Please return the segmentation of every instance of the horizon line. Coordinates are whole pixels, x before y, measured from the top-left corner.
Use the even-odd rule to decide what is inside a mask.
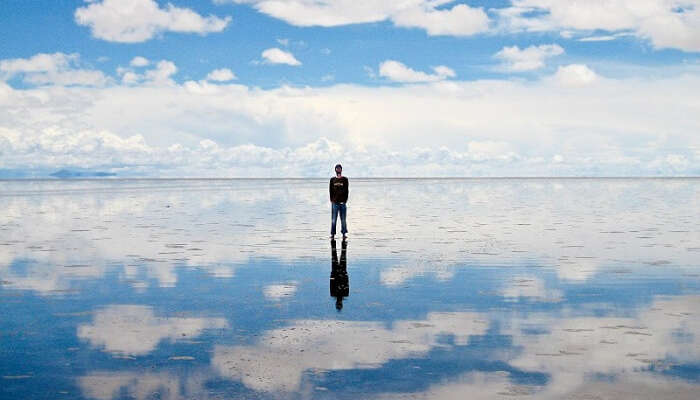
[[[349,178],[363,180],[396,180],[400,179],[405,180],[478,180],[497,179],[501,180],[510,179],[621,179],[699,179],[700,175],[654,176],[546,176],[541,176],[439,176],[423,176],[417,177],[413,176],[397,177],[355,177],[345,176]],[[69,177],[65,178],[55,177],[26,177],[0,178],[0,182],[7,181],[105,181],[128,180],[161,180],[165,181],[180,180],[266,180],[310,180],[327,179],[334,176],[320,177],[141,177],[135,176],[117,177],[113,176],[103,177]]]

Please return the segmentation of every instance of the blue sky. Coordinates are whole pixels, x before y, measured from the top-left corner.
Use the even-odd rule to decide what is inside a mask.
[[[700,121],[696,95],[700,78],[700,2],[672,0],[561,2],[551,0],[475,1],[421,0],[394,1],[302,0],[228,0],[166,1],[146,0],[35,1],[5,0],[0,5],[0,150],[2,171],[30,171],[69,167],[110,169],[124,175],[173,176],[325,176],[337,159],[356,162],[358,175],[372,176],[387,175],[467,176],[532,175],[697,175],[700,171]]]

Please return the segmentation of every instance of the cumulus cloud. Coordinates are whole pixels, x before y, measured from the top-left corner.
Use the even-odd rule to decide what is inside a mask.
[[[278,48],[270,48],[263,51],[261,55],[263,59],[263,63],[270,64],[285,64],[293,66],[300,66],[301,62],[296,59],[294,55],[290,52],[285,51]]]
[[[90,2],[86,6],[78,8],[75,12],[75,20],[79,25],[88,26],[94,37],[108,41],[129,43],[133,43],[146,41],[163,32],[198,33],[203,35],[224,30],[230,21],[230,17],[220,18],[212,15],[204,17],[189,8],[180,8],[170,4],[162,9],[155,0],[99,0]]]
[[[150,64],[149,60],[141,56],[136,56],[138,57],[134,57],[129,64],[133,67],[144,67],[149,65]]]
[[[158,83],[167,83],[171,82],[170,77],[177,72],[177,68],[173,62],[165,60],[159,62],[154,69],[145,72],[145,78],[150,81]]]
[[[598,79],[598,75],[586,65],[582,64],[572,64],[564,66],[560,66],[557,70],[554,76],[555,80],[564,86],[573,87],[579,87],[588,85],[594,82]]]
[[[445,66],[441,66],[433,67],[434,74],[429,74],[424,72],[413,70],[402,63],[394,60],[386,60],[379,65],[379,75],[387,78],[392,81],[406,83],[429,82],[434,82],[446,79],[447,78],[456,76],[455,72],[451,69]]]
[[[357,2],[353,0],[215,0],[216,3],[228,3],[249,4],[262,13],[297,26],[322,26],[326,27],[391,20],[396,26],[423,29],[430,35],[446,35],[465,36],[486,31],[489,26],[489,18],[482,8],[474,8],[464,4],[459,4],[447,9],[437,8],[452,3],[452,0],[418,0],[396,1],[374,0]]]
[[[526,71],[539,69],[545,66],[545,59],[551,57],[565,53],[564,49],[556,44],[547,44],[549,45],[530,46],[522,50],[517,46],[505,47],[493,56],[503,61],[502,69],[509,71]]]
[[[629,32],[640,38],[648,39],[655,48],[674,48],[690,52],[700,51],[700,0],[605,0],[578,2],[572,2],[553,0],[513,0],[511,7],[495,10],[500,15],[499,22],[501,29],[509,31],[551,31],[555,30],[580,32],[584,33],[597,30],[612,32]]]
[[[406,82],[429,81],[420,85],[370,87],[341,84],[317,87],[261,89],[238,84],[218,85],[207,80],[176,83],[172,79],[178,67],[163,59],[142,70],[121,69],[119,77],[125,84],[100,87],[47,87],[19,89],[0,83],[0,168],[26,168],[42,166],[96,166],[109,162],[151,174],[164,173],[215,176],[269,176],[274,173],[290,176],[325,176],[329,157],[350,157],[361,162],[363,176],[403,174],[408,176],[499,175],[653,175],[698,173],[700,156],[697,133],[700,123],[696,95],[700,87],[700,78],[692,71],[667,77],[614,79],[597,74],[584,64],[563,66],[554,74],[531,81],[488,80],[480,81],[439,80],[451,75],[450,69],[437,67],[432,74],[413,70],[397,62],[384,64],[383,76]],[[36,68],[13,62],[3,64],[6,71]],[[268,169],[273,164],[283,164],[290,169]],[[657,107],[661,100],[669,107]]]
[[[439,35],[462,36],[468,36],[489,30],[489,18],[482,8],[473,8],[465,4],[460,4],[456,5],[450,9],[435,9],[436,6],[445,3],[449,3],[449,1],[434,1],[432,2],[426,2],[421,6],[402,10],[391,17],[393,23],[397,26],[411,28],[421,28],[425,30],[427,34],[432,36]]]
[[[477,313],[428,313],[426,320],[412,320],[396,321],[390,329],[380,323],[368,321],[296,320],[291,326],[268,331],[258,343],[248,346],[215,346],[212,365],[221,376],[238,380],[251,389],[269,392],[289,392],[299,390],[304,372],[311,369],[340,370],[380,368],[387,361],[425,355],[435,346],[453,346],[440,343],[439,338],[446,335],[454,336],[454,345],[463,346],[468,344],[471,336],[485,334],[489,324]]]
[[[143,71],[143,73],[138,73],[130,69],[120,68],[116,71],[121,77],[121,82],[126,85],[144,84],[159,85],[165,85],[174,84],[174,82],[171,78],[177,71],[177,67],[172,61],[164,60],[160,60],[153,68]],[[151,65],[149,60],[138,60],[138,57],[131,61],[131,66],[135,65],[134,60],[136,60],[137,66],[146,65]]]
[[[59,52],[51,54],[40,53],[28,58],[6,59],[0,61],[0,79],[7,80],[20,75],[24,82],[36,85],[69,85],[98,86],[106,84],[109,80],[100,70],[80,69],[80,56],[76,54],[67,54]]]
[[[197,318],[159,317],[155,316],[152,308],[148,306],[132,305],[111,305],[101,310],[96,312],[92,323],[79,325],[77,334],[79,338],[89,341],[92,346],[102,348],[107,352],[126,355],[142,355],[147,354],[154,350],[160,341],[167,340],[174,341],[184,339],[191,339],[198,336],[206,329],[226,328],[228,323],[222,318]]]
[[[217,69],[212,71],[207,75],[206,79],[210,81],[223,82],[229,81],[237,79],[236,75],[229,69],[224,68],[222,69]]]

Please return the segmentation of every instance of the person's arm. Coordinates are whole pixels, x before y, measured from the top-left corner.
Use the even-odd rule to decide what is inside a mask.
[[[332,184],[333,180],[331,177],[329,184],[329,199],[332,203],[333,197],[333,186]]]
[[[345,202],[347,203],[349,195],[349,179],[347,178],[345,179],[344,192],[345,192],[344,194]]]

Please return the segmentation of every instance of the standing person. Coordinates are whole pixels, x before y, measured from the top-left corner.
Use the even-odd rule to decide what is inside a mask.
[[[342,168],[341,164],[337,164],[335,167],[336,176],[330,179],[329,188],[330,200],[332,204],[332,219],[330,237],[333,240],[336,233],[336,225],[338,213],[340,214],[341,224],[341,231],[344,241],[347,237],[346,212],[346,204],[348,197],[349,180],[342,174]]]

